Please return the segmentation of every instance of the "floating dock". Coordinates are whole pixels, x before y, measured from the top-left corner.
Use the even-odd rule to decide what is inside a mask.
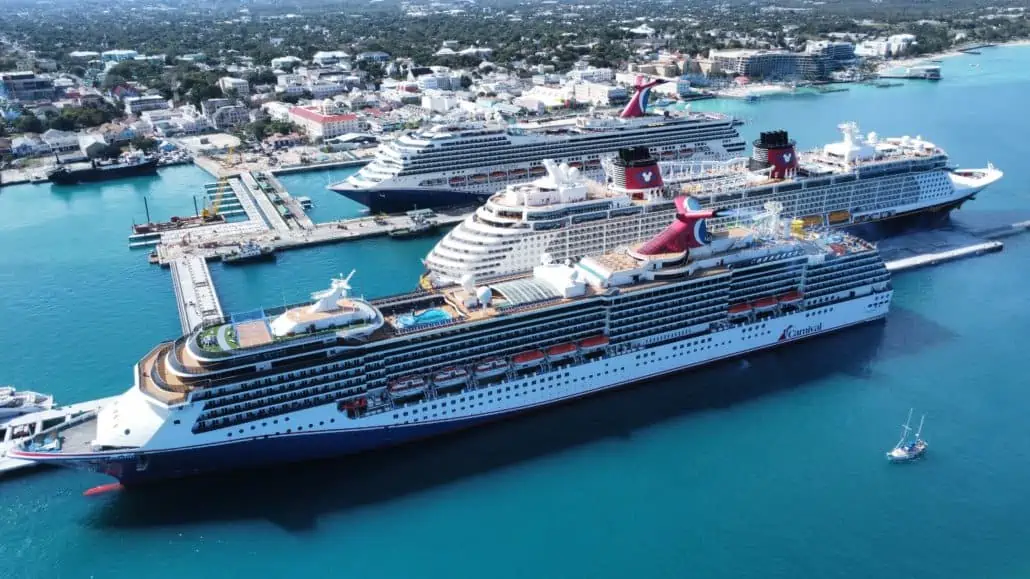
[[[173,286],[184,336],[200,325],[209,322],[217,322],[223,318],[223,312],[214,287],[207,264],[203,258],[187,255],[178,258],[169,264],[171,269]]]

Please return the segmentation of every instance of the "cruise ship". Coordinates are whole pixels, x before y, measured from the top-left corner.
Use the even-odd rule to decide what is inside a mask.
[[[881,139],[874,134],[862,136],[853,122],[840,125],[844,138],[814,151],[799,152],[785,131],[764,132],[753,144],[753,155],[722,162],[659,162],[645,149],[624,149],[608,166],[606,184],[595,183],[573,168],[545,161],[548,176],[531,183],[511,185],[494,195],[472,215],[448,233],[424,260],[428,273],[423,283],[442,285],[458,282],[467,273],[482,279],[528,271],[545,256],[558,261],[611,251],[644,240],[662,230],[675,213],[673,198],[683,192],[697,198],[704,207],[716,206],[759,212],[766,201],[781,202],[786,217],[803,219],[808,226],[842,227],[929,212],[945,215],[1003,176],[993,165],[983,169],[950,170],[946,153],[934,144],[919,138],[904,137]],[[713,219],[709,225],[714,232],[734,224],[738,217]]]
[[[646,146],[661,159],[685,159],[714,160],[730,158],[743,153],[746,147],[729,116],[713,113],[647,114],[647,100],[651,89],[661,80],[635,86],[635,93],[618,117],[598,113],[562,119],[508,125],[500,122],[442,124],[408,134],[381,145],[374,159],[357,173],[329,188],[366,206],[373,213],[392,213],[418,209],[482,204],[494,191],[510,183],[525,182],[545,174],[542,159],[552,159],[577,167],[588,176],[602,176],[602,159],[626,146]]]
[[[677,200],[678,218],[656,237],[623,251],[585,258],[574,264],[544,263],[530,273],[489,284],[466,283],[438,292],[414,292],[369,301],[352,295],[350,276],[334,279],[328,289],[314,294],[311,302],[203,327],[182,338],[155,346],[134,367],[135,384],[100,411],[20,444],[11,456],[111,475],[128,485],[219,470],[343,455],[441,434],[749,352],[772,347],[885,317],[892,298],[891,277],[875,246],[844,233],[812,231],[782,219],[774,202],[753,226],[708,235],[703,222],[720,214],[686,197]]]

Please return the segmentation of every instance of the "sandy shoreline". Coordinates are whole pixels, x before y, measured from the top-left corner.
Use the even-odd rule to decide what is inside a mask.
[[[880,66],[880,70],[888,70],[900,67],[908,67],[927,63],[932,60],[942,60],[948,58],[965,55],[966,53],[956,50],[950,50],[944,52],[927,54],[918,57],[895,59],[885,62]],[[1030,46],[1030,39],[1019,39],[998,43],[991,47],[1024,46]]]

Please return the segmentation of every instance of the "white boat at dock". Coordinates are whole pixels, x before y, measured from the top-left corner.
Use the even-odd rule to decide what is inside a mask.
[[[78,421],[92,419],[102,407],[117,397],[108,397],[54,408],[50,408],[18,416],[0,424],[0,476],[16,470],[37,466],[36,462],[7,456],[7,451],[19,443],[32,436],[41,435],[44,441],[40,447],[44,449],[57,450],[67,443],[66,439],[55,432],[59,427]],[[52,438],[47,435],[54,431]]]
[[[53,405],[53,396],[27,391],[18,391],[10,386],[1,386],[0,391],[0,424],[15,417],[26,414],[50,409]]]

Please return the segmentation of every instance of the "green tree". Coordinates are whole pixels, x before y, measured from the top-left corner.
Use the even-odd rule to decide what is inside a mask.
[[[37,117],[31,114],[24,114],[15,121],[15,129],[20,132],[33,133],[41,133],[45,131],[44,123]]]
[[[134,149],[146,152],[150,152],[156,149],[158,145],[158,141],[152,138],[141,135],[137,135],[131,139],[130,144]]]

